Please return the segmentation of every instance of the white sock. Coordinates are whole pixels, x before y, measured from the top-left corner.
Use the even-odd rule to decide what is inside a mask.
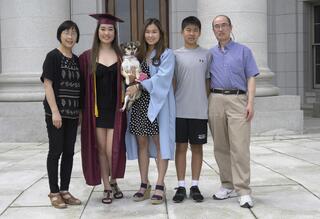
[[[178,186],[181,187],[185,187],[185,180],[180,180],[182,181],[178,181]]]
[[[198,186],[199,182],[199,180],[192,180],[192,186]]]

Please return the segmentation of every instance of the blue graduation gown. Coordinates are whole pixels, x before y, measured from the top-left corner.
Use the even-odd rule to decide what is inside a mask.
[[[174,160],[175,144],[175,102],[172,84],[172,80],[174,72],[175,61],[175,57],[171,49],[166,49],[161,56],[161,61],[159,66],[149,65],[150,73],[150,78],[141,82],[142,86],[150,93],[150,101],[148,109],[148,119],[152,122],[157,119],[159,126],[160,149],[161,153],[161,159],[167,159]],[[129,110],[128,115],[128,124],[126,132],[125,139],[127,154],[129,160],[138,159],[138,146],[136,136],[130,133],[129,126],[130,116],[131,112]],[[149,138],[149,149],[150,157],[156,158],[157,154],[156,146],[153,141],[151,135]],[[151,57],[154,57],[156,51],[152,51]]]

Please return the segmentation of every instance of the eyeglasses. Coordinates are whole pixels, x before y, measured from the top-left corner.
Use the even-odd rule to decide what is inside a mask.
[[[73,37],[76,36],[77,36],[77,32],[75,31],[65,30],[61,32],[65,35],[69,35]]]
[[[225,30],[227,27],[231,26],[227,23],[224,23],[220,24],[215,24],[213,27],[213,29],[218,30],[220,29]]]

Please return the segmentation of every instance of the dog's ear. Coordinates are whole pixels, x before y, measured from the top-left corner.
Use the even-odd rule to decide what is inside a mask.
[[[140,46],[140,42],[139,41],[135,41],[135,44],[138,48]]]
[[[120,46],[121,50],[123,50],[124,52],[125,47],[125,43],[121,43]]]

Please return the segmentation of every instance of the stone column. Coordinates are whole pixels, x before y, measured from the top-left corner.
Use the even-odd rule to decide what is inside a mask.
[[[0,0],[1,52],[1,58],[0,91],[0,141],[43,141],[47,140],[47,135],[45,129],[43,108],[41,102],[44,96],[43,86],[39,79],[42,70],[42,66],[46,53],[59,45],[59,43],[56,38],[56,31],[60,23],[67,19],[70,19],[70,0],[27,0]]]
[[[267,0],[246,0],[236,1],[214,0],[216,1],[208,0],[198,0],[198,16],[202,22],[203,27],[202,30],[201,45],[209,48],[217,43],[212,28],[212,21],[215,16],[222,14],[229,16],[232,22],[235,41],[245,44],[252,50],[261,74],[258,76],[256,81],[257,83],[256,96],[271,96],[279,94],[279,89],[272,85],[272,77],[275,75],[270,70],[268,66],[267,33]]]
[[[2,71],[0,75],[0,101],[40,101],[43,97],[43,92],[39,86],[39,77],[42,67],[42,63],[47,52],[58,45],[56,37],[56,29],[61,22],[66,19],[70,19],[70,1],[66,0],[30,0],[26,1],[20,0],[0,0],[1,40],[1,55]]]

